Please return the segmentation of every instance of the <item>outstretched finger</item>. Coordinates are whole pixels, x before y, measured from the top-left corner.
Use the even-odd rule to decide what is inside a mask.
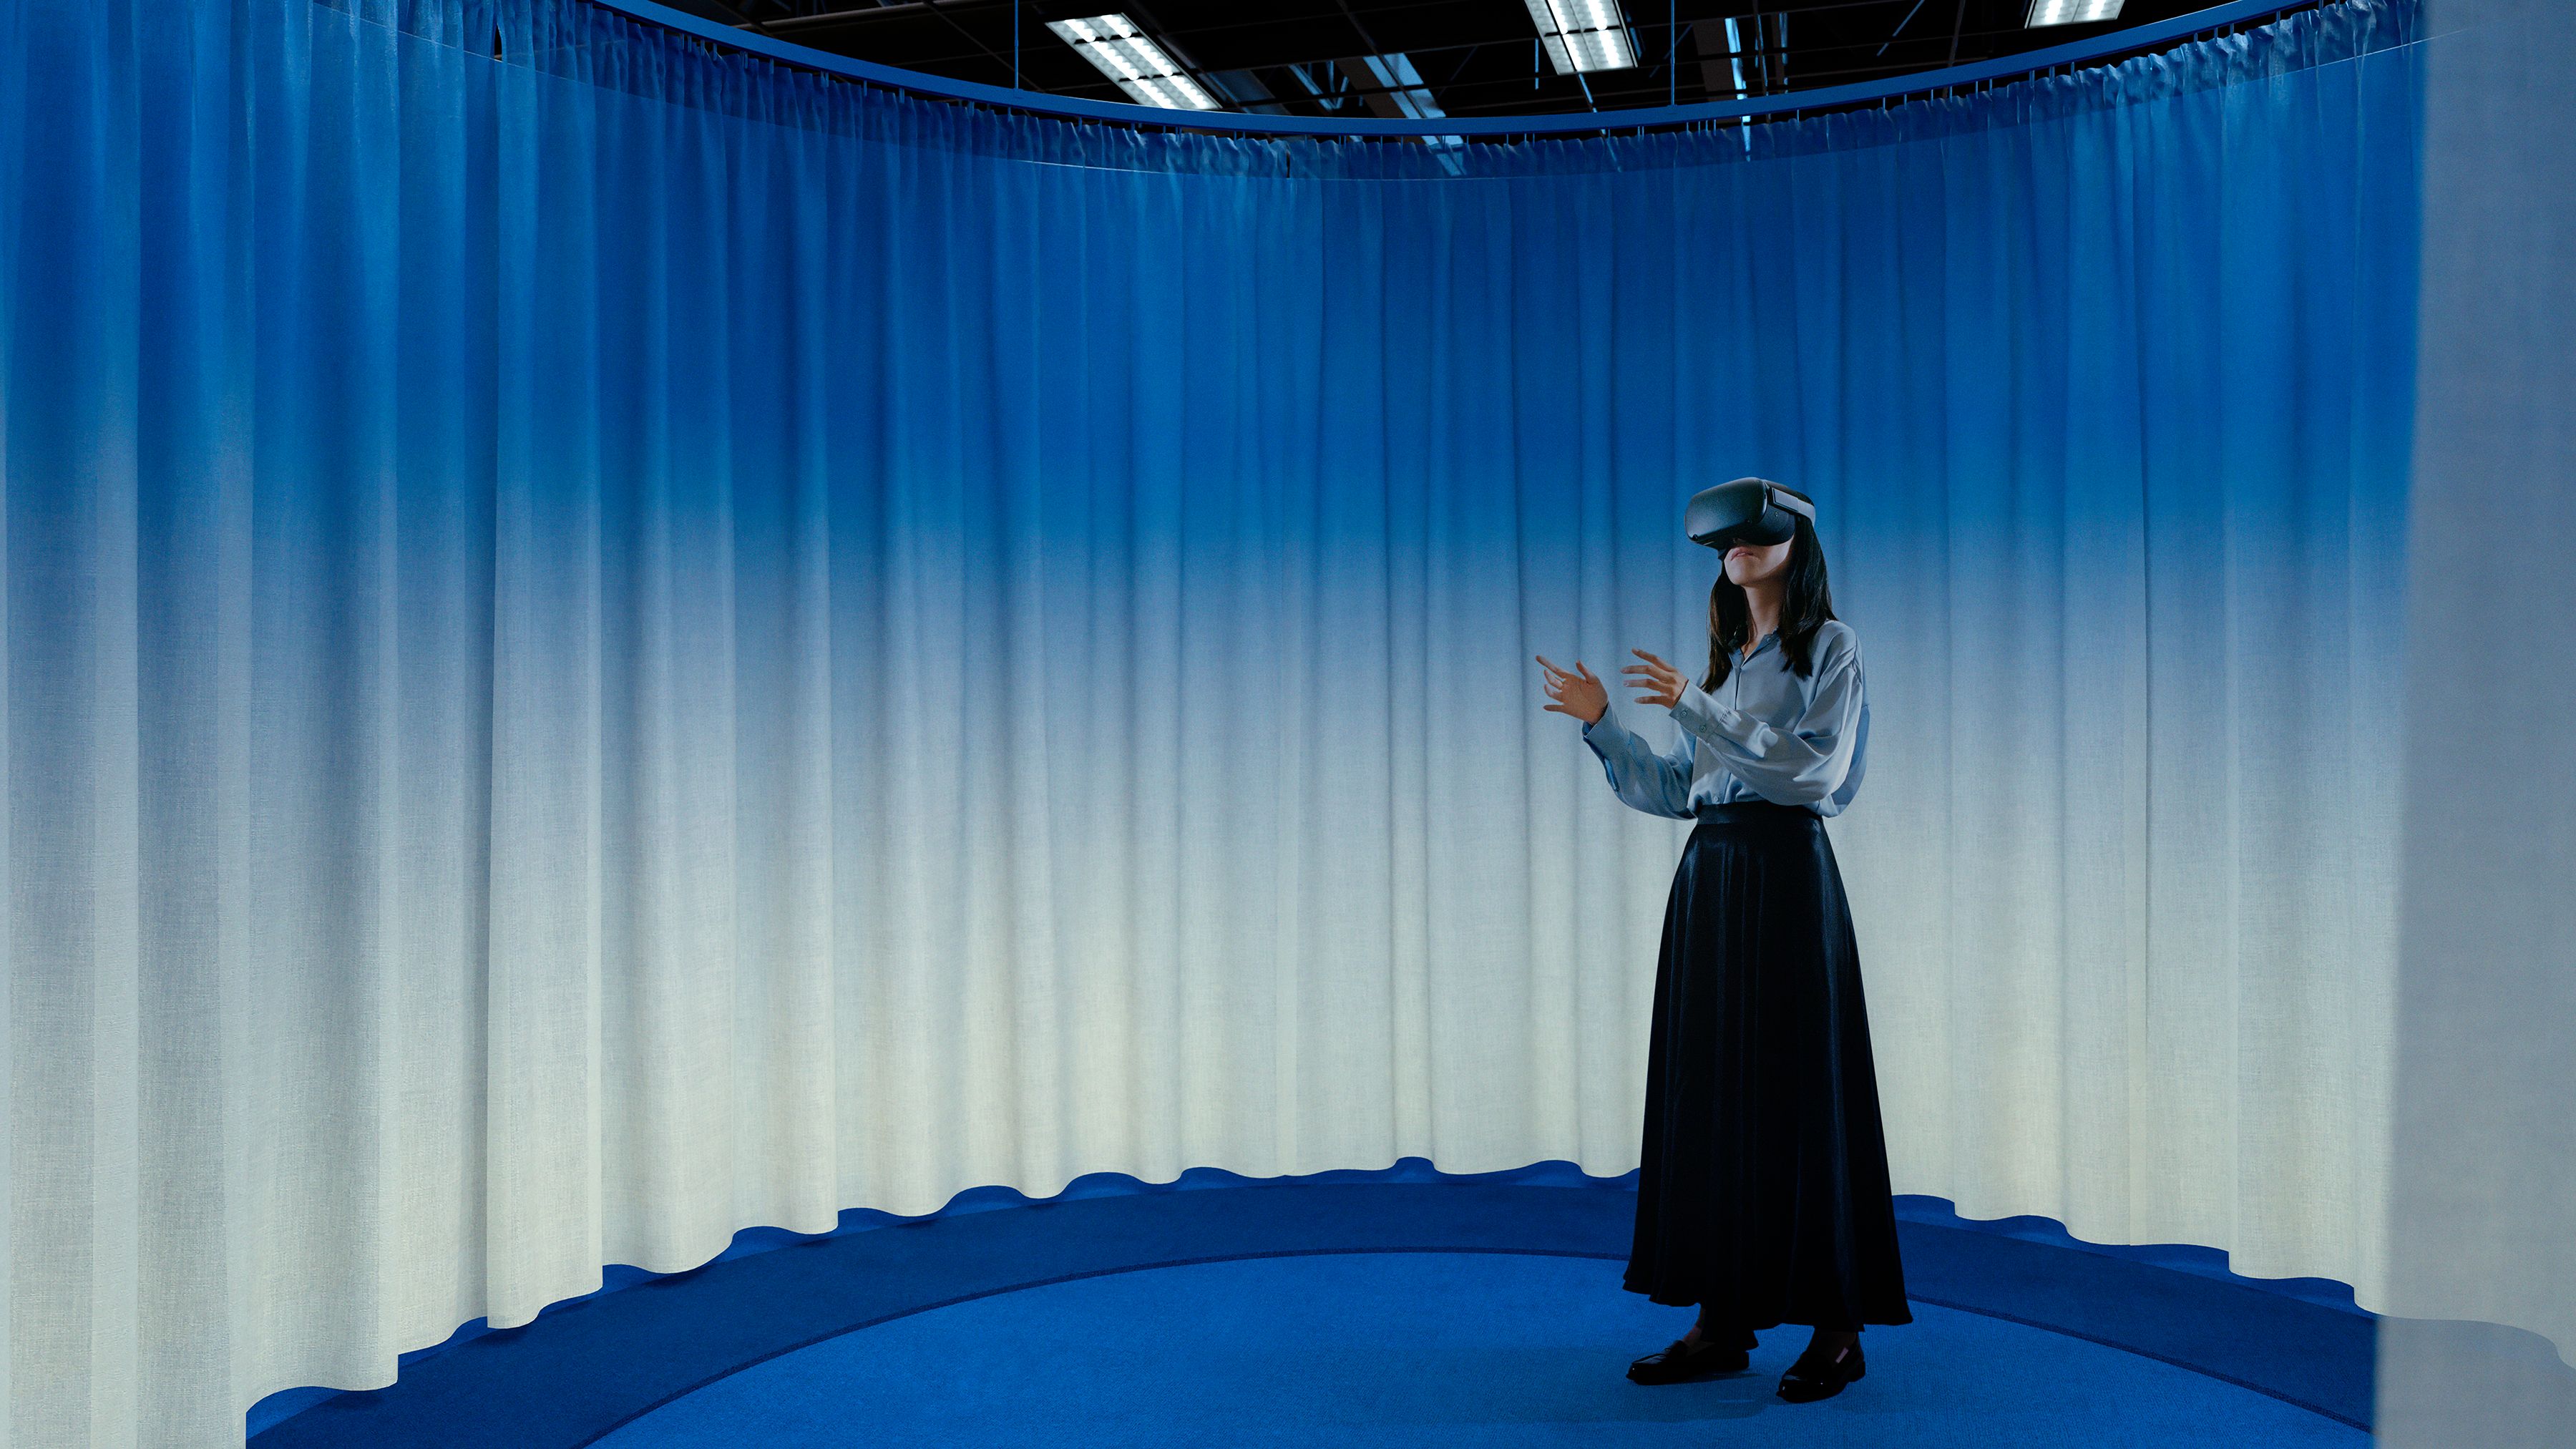
[[[1640,648],[1631,650],[1641,657],[1661,666],[1669,668],[1668,664],[1657,656]]]
[[[1558,676],[1566,676],[1566,671],[1556,666],[1542,655],[1535,655],[1536,660],[1551,673]]]
[[[1598,683],[1597,679],[1588,668],[1578,659],[1576,663],[1576,668],[1584,678]]]

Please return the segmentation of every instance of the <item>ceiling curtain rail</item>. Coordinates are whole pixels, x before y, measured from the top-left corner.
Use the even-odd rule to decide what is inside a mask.
[[[1386,144],[1370,134],[1307,134],[1207,129],[1205,113],[1074,101],[1077,107],[1142,115],[1149,124],[918,94],[898,84],[845,72],[864,68],[899,78],[918,74],[829,56],[844,73],[779,63],[732,41],[747,32],[676,29],[636,15],[634,0],[399,0],[308,0],[470,51],[500,49],[509,60],[578,81],[795,126],[1014,155],[1034,162],[1113,169],[1393,180],[1419,175],[1457,181],[1501,181],[1536,170],[1554,172],[1578,147],[1593,166],[1614,170],[1756,161],[2007,123],[2035,124],[2102,106],[2129,106],[2210,84],[2278,75],[2411,44],[2417,39],[2412,6],[2349,0],[2277,8],[2271,21],[2240,20],[2069,71],[1958,81],[1965,69],[1919,72],[1912,91],[1862,102],[1828,106],[1824,89],[1771,97],[1761,126],[1739,117],[1707,117],[1657,126],[1636,123],[1661,111],[1485,119],[1476,147]],[[678,95],[658,80],[671,58],[685,54],[724,62]],[[2232,59],[2222,68],[2178,62],[2204,38],[2220,39]],[[980,131],[967,123],[975,117],[1007,118],[1028,124]],[[1589,123],[1583,132],[1535,129],[1568,118]],[[468,33],[497,23],[507,39],[473,39]],[[1682,142],[1680,149],[1639,144],[1649,139]],[[845,105],[862,94],[887,104]],[[2218,10],[2186,17],[2204,24]]]
[[[1611,134],[1801,115],[1968,88],[2122,58],[2318,6],[2318,0],[2240,0],[2067,44],[1896,77],[1739,100],[1548,116],[1444,117],[1431,120],[1281,116],[1178,110],[1053,95],[962,80],[847,57],[698,17],[649,0],[584,0],[641,21],[790,66],[923,96],[1074,120],[1110,122],[1134,127],[1250,135],[1366,139],[1449,137],[1522,138]]]

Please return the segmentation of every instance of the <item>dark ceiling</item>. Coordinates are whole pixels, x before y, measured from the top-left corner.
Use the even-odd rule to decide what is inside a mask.
[[[1734,17],[1748,94],[1772,94],[1927,70],[2065,43],[2206,8],[2215,0],[2128,0],[2117,22],[2027,28],[2028,0],[1790,0],[1758,9],[1744,0],[1625,0],[1638,61],[1635,68],[1559,76],[1538,52],[1536,26],[1522,0],[898,0],[664,0],[682,9],[826,51],[959,79],[1114,102],[1128,98],[1043,23],[1122,10],[1233,110],[1325,116],[1403,114],[1398,98],[1361,57],[1404,55],[1440,115],[1478,116],[1614,109],[1737,98],[1725,21]]]

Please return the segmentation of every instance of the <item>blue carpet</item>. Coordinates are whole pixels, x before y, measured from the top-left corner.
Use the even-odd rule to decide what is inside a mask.
[[[2370,1435],[2274,1398],[2141,1356],[1977,1314],[1924,1306],[1913,1324],[1868,1330],[1869,1375],[1830,1401],[1793,1406],[1771,1388],[1809,1335],[1804,1327],[1769,1330],[1748,1373],[1694,1384],[1640,1387],[1623,1378],[1627,1361],[1682,1331],[1691,1315],[1621,1291],[1618,1262],[1529,1255],[1385,1253],[1252,1259],[1088,1277],[928,1310],[779,1356],[678,1399],[599,1440],[600,1449],[701,1449],[754,1443],[779,1449],[1042,1444],[1073,1449],[1135,1445],[1424,1446],[1830,1444],[1941,1449],[1995,1446],[2238,1444],[2287,1449],[2362,1449]]]
[[[1588,1178],[1566,1163],[1465,1178],[1410,1158],[1392,1167],[1265,1181],[1199,1168],[1166,1185],[1100,1173],[1040,1203],[1000,1188],[964,1192],[940,1213],[913,1220],[854,1210],[835,1234],[812,1238],[752,1229],[710,1265],[670,1276],[612,1267],[602,1291],[554,1305],[530,1325],[494,1332],[469,1323],[445,1344],[404,1355],[399,1382],[379,1391],[293,1390],[264,1399],[247,1424],[254,1449],[405,1449],[476,1444],[578,1449],[727,1379],[839,1338],[855,1353],[898,1321],[978,1300],[1001,1306],[1055,1283],[1300,1254],[1374,1254],[1353,1261],[1395,1273],[1393,1255],[1549,1258],[1527,1271],[1609,1271],[1601,1302],[1551,1312],[1647,1312],[1649,1346],[1676,1335],[1687,1316],[1618,1289],[1635,1203],[1631,1182]],[[1936,1199],[1900,1198],[1900,1233],[1918,1325],[1871,1330],[1871,1347],[1922,1331],[1936,1309],[1969,1310],[1994,1334],[2007,1322],[2195,1374],[2359,1430],[2369,1424],[2375,1321],[2352,1307],[2348,1288],[2314,1279],[2261,1284],[2227,1274],[2221,1253],[2179,1245],[2115,1249],[2077,1243],[2044,1218],[1968,1224]],[[1945,1350],[1920,1381],[1976,1382]],[[1641,1350],[1625,1330],[1616,1336],[1618,1368]],[[2059,1396],[2090,1392],[2081,1382],[2058,1384]],[[1029,1443],[993,1434],[971,1442]],[[2100,1442],[2092,1429],[2067,1443]]]

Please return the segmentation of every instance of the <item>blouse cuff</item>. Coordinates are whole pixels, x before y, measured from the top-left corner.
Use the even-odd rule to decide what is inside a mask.
[[[1581,739],[1600,759],[1614,788],[1619,785],[1622,773],[1639,768],[1638,741],[1617,721],[1614,710],[1606,708],[1598,720],[1584,724],[1581,730]]]
[[[1667,712],[1681,728],[1705,740],[1720,738],[1737,739],[1736,732],[1726,727],[1732,722],[1727,717],[1738,712],[1719,703],[1696,682],[1688,682]]]

